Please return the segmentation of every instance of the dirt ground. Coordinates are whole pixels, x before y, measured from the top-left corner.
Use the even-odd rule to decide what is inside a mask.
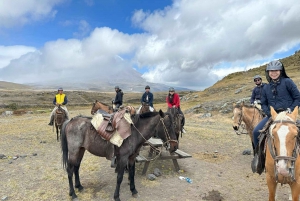
[[[181,170],[175,173],[172,161],[168,160],[151,162],[147,174],[153,172],[154,168],[159,168],[163,174],[154,181],[149,180],[142,174],[143,163],[138,163],[136,173],[136,187],[139,193],[139,198],[132,198],[127,181],[127,175],[125,175],[121,188],[120,196],[121,200],[141,200],[182,200],[189,201],[200,200],[219,201],[223,200],[238,201],[246,200],[250,201],[267,200],[268,192],[264,172],[261,176],[252,173],[250,166],[252,155],[242,155],[243,150],[251,148],[249,136],[245,135],[238,136],[233,132],[231,115],[218,115],[207,118],[200,118],[200,115],[186,115],[186,127],[187,132],[180,140],[180,149],[192,155],[192,158],[178,160]],[[8,157],[0,160],[0,198],[8,200],[71,200],[68,194],[68,182],[67,175],[62,166],[60,143],[56,142],[56,135],[48,124],[50,113],[0,116],[0,153]],[[86,152],[80,170],[81,182],[85,188],[83,192],[77,192],[79,200],[112,200],[116,182],[116,175],[110,166],[110,162],[104,158],[100,158]],[[289,200],[289,189],[287,185],[282,186],[278,185],[277,200]],[[70,112],[71,118],[80,114],[90,115],[90,108]],[[193,184],[180,180],[179,176],[191,177]]]

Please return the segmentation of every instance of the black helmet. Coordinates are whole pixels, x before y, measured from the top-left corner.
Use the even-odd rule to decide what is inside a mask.
[[[271,79],[269,75],[269,72],[267,71],[274,70],[279,70],[281,71],[280,76],[280,77],[289,78],[286,73],[285,71],[285,67],[284,66],[279,60],[274,60],[276,61],[270,61],[272,62],[268,63],[265,71],[266,75],[266,79],[267,79],[269,83],[271,80]]]
[[[115,86],[115,89],[119,89],[119,86]]]
[[[256,75],[252,78],[255,80],[255,79],[259,79],[262,80],[261,76],[260,75]]]
[[[278,60],[274,61],[272,61],[269,63],[267,65],[266,71],[273,70],[282,70],[283,68],[283,64]]]
[[[150,89],[150,86],[148,85],[144,88],[146,89]]]
[[[172,87],[170,87],[169,90],[169,92],[175,92],[175,89]]]
[[[59,86],[58,91],[63,91],[63,89],[64,88],[60,87]]]

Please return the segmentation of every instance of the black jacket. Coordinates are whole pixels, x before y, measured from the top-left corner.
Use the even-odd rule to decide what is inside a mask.
[[[114,104],[117,104],[122,105],[123,101],[123,93],[121,89],[120,89],[116,92],[115,101],[114,99]]]

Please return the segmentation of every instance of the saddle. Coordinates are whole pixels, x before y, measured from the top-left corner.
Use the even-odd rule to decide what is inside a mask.
[[[111,138],[115,130],[115,126],[114,128],[113,123],[114,114],[102,114],[103,118],[103,120],[100,125],[97,131],[105,140],[109,141]]]

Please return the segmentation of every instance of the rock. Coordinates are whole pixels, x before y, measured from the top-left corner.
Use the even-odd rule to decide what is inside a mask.
[[[8,196],[4,196],[0,199],[3,201],[8,200]]]
[[[18,156],[15,156],[11,159],[15,160],[18,159]]]
[[[0,159],[4,159],[7,158],[4,154],[0,154]]]
[[[148,174],[147,178],[151,181],[152,181],[156,179],[156,176],[153,174]]]
[[[235,94],[241,93],[242,91],[243,90],[239,89],[235,91]]]
[[[245,150],[241,153],[244,155],[251,155],[251,150],[247,149],[248,150]]]
[[[13,115],[13,111],[5,111],[1,114],[4,116],[6,116]]]
[[[199,117],[201,118],[205,118],[213,116],[210,114],[212,113],[206,113],[201,116]]]
[[[161,171],[157,168],[156,169],[155,167],[154,172],[153,174],[157,177],[161,176],[162,175]]]
[[[32,156],[37,156],[37,153],[32,153]]]

